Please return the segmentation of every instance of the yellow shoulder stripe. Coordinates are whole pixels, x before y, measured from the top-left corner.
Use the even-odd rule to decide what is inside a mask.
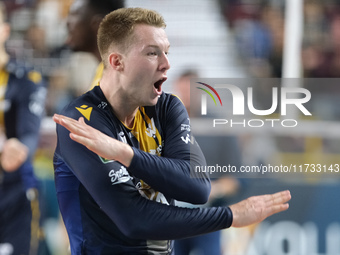
[[[183,103],[180,97],[174,94],[170,94],[178,98],[182,103],[183,105]]]

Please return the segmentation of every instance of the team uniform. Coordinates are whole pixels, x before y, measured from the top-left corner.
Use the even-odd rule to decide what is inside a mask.
[[[11,138],[16,138],[29,148],[29,155],[27,161],[17,170],[10,173],[0,169],[0,254],[24,254],[22,255],[34,254],[38,247],[39,213],[39,207],[37,194],[38,183],[33,171],[32,160],[33,155],[37,146],[39,135],[39,129],[44,110],[46,91],[40,74],[27,68],[11,59],[4,69],[0,71],[0,134],[1,146],[5,140]]]
[[[116,161],[103,159],[82,145],[70,139],[68,130],[61,126],[57,126],[58,141],[54,159],[56,189],[60,208],[70,241],[72,255],[89,254],[173,254],[173,241],[170,240],[206,233],[229,227],[232,222],[232,213],[228,207],[204,208],[189,209],[174,206],[174,199],[197,204],[206,202],[210,191],[210,179],[202,173],[197,175],[193,170],[196,165],[204,165],[205,161],[200,149],[191,134],[189,118],[183,105],[177,97],[164,93],[160,96],[156,105],[151,107],[140,107],[135,117],[133,128],[128,128],[116,118],[99,85],[71,103],[62,114],[75,119],[83,116],[86,123],[106,134],[130,145],[135,153],[129,168]]]

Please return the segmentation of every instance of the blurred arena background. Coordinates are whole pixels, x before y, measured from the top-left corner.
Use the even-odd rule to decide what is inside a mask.
[[[263,164],[319,164],[328,166],[340,163],[340,84],[338,79],[340,75],[340,1],[336,0],[200,0],[126,0],[127,6],[144,7],[160,11],[167,23],[166,30],[171,44],[170,55],[171,68],[163,90],[175,93],[173,84],[178,76],[186,69],[196,70],[200,77],[210,78],[308,78],[314,81],[310,83],[300,84],[311,92],[312,98],[308,105],[314,114],[311,118],[300,119],[305,123],[292,133],[237,131],[225,130],[225,134],[234,136],[240,144],[242,163],[246,165]],[[48,98],[46,104],[46,115],[41,132],[40,146],[35,159],[36,172],[42,183],[44,199],[44,226],[49,247],[53,255],[67,255],[67,237],[60,220],[54,188],[52,159],[56,140],[54,124],[51,119],[52,114],[59,112],[69,101],[86,91],[90,85],[98,62],[91,55],[83,53],[73,53],[63,45],[67,34],[66,19],[71,0],[3,0],[7,8],[12,30],[11,37],[7,44],[8,52],[32,65],[48,80]],[[232,229],[223,231],[223,255],[333,255],[340,254],[340,172],[329,173],[305,172],[287,177],[277,174],[269,177],[257,176],[244,176],[245,183],[229,201],[237,201],[248,196],[290,188],[293,197],[288,211],[270,218],[262,224],[243,229]],[[265,95],[270,94],[272,86],[258,85],[258,101],[266,106]],[[294,11],[300,5],[300,12]],[[203,127],[198,133],[204,133]]]

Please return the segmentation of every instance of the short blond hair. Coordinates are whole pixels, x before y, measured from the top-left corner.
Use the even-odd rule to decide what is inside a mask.
[[[116,46],[119,50],[126,51],[132,43],[132,35],[136,24],[144,24],[157,27],[164,28],[167,26],[163,18],[158,12],[151,10],[140,8],[122,8],[114,11],[106,15],[102,21],[99,27],[97,38],[97,42],[100,54],[105,66],[106,66],[105,59],[107,59],[108,53],[111,46]]]

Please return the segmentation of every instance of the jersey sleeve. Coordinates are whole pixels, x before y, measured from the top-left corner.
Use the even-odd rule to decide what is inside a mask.
[[[39,139],[39,132],[40,128],[41,120],[44,114],[44,110],[46,94],[47,92],[42,79],[37,79],[36,76],[41,74],[32,71],[28,73],[28,77],[23,81],[22,86],[22,91],[18,99],[17,106],[17,113],[16,126],[17,136],[19,140],[29,148],[29,158],[32,158],[37,146]],[[32,75],[34,78],[29,79]]]
[[[116,161],[102,161],[99,156],[92,152],[82,145],[71,140],[69,136],[69,132],[63,127],[58,125],[57,129],[58,141],[58,157],[62,159],[85,188],[94,199],[99,206],[98,210],[103,210],[117,226],[123,234],[131,238],[138,239],[146,239],[161,240],[182,238],[206,233],[229,227],[232,222],[232,215],[231,211],[228,207],[224,207],[205,209],[199,208],[193,209],[170,206],[151,201],[143,197],[133,183],[131,179],[131,175],[123,165]],[[113,135],[106,126],[106,122],[99,117],[88,123],[88,124],[113,137]],[[74,115],[70,116],[76,119],[80,116]]]
[[[190,120],[184,106],[180,100],[175,96],[171,96],[159,113],[161,117],[160,124],[164,133],[164,139],[163,143],[162,158],[134,148],[134,156],[129,169],[134,175],[142,179],[155,189],[161,192],[166,196],[170,197],[177,200],[195,204],[203,204],[207,202],[210,192],[210,180],[207,173],[199,172],[195,172],[196,166],[205,166],[206,162],[203,154],[197,142],[191,133]]]

